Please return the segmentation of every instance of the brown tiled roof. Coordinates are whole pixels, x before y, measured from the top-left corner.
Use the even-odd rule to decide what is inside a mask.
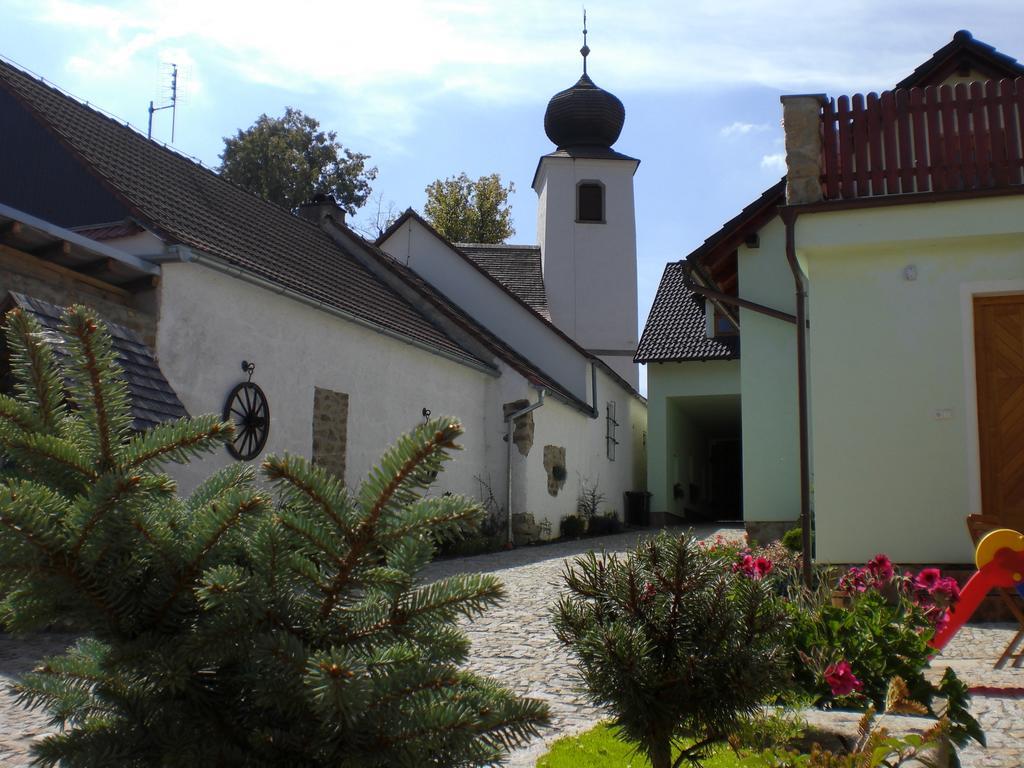
[[[75,232],[96,241],[112,240],[126,237],[141,233],[144,229],[132,221],[125,221],[90,225],[72,228]]]
[[[547,300],[543,278],[540,246],[472,243],[454,243],[456,247],[544,318],[550,320]]]
[[[708,338],[706,334],[705,300],[693,292],[688,283],[685,265],[681,262],[670,262],[666,266],[649,316],[639,343],[635,360],[642,363],[692,361],[697,360],[734,359],[739,357],[739,336]]]
[[[336,246],[319,227],[232,184],[197,163],[162,146],[0,60],[0,87],[6,88],[130,209],[131,215],[170,242],[183,244],[369,323],[459,359],[480,363]]]
[[[120,365],[123,369],[130,393],[134,428],[140,430],[153,427],[161,423],[189,416],[182,403],[162,373],[151,349],[134,331],[114,323],[106,322]],[[9,296],[14,305],[31,314],[54,339],[58,339],[63,308],[20,293],[11,292]],[[54,347],[58,353],[63,353],[63,344],[55,342]]]

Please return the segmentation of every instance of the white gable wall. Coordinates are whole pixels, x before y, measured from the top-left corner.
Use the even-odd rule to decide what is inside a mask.
[[[589,364],[586,357],[560,337],[528,307],[523,305],[414,219],[410,218],[381,245],[382,249],[394,258],[409,267],[457,304],[468,314],[581,400],[590,402]]]

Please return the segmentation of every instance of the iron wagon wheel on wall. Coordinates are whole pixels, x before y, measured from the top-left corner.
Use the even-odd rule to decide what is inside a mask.
[[[269,436],[270,417],[268,401],[262,389],[250,381],[238,383],[231,391],[225,404],[222,416],[224,420],[232,423],[235,428],[235,435],[232,441],[227,444],[227,451],[238,460],[249,461],[258,456],[263,449]]]

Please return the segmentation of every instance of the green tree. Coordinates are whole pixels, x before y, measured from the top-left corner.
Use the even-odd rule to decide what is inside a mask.
[[[331,195],[350,216],[365,203],[370,194],[370,182],[378,175],[375,167],[366,168],[368,156],[344,148],[337,140],[336,131],[320,131],[318,121],[299,110],[287,107],[282,118],[270,118],[264,113],[246,131],[239,130],[234,138],[225,137],[220,172],[223,177],[271,201],[294,211],[300,204],[310,201],[316,194]]]
[[[435,181],[426,187],[427,200],[424,207],[424,215],[438,232],[452,242],[501,243],[516,233],[511,222],[511,211],[508,201],[508,195],[515,190],[512,182],[503,187],[500,175],[496,173],[472,181],[464,171],[459,176]]]
[[[687,760],[698,764],[710,745],[727,737],[742,715],[753,713],[768,694],[775,693],[787,674],[784,644],[786,625],[784,609],[768,583],[740,574],[700,547],[694,536],[663,533],[640,543],[625,557],[590,553],[576,560],[563,575],[568,589],[557,606],[554,619],[557,637],[574,652],[592,701],[608,709],[625,738],[639,743],[654,768],[675,768]],[[672,764],[672,746],[684,737],[695,740]]]
[[[502,597],[502,586],[492,575],[462,575],[424,584],[417,575],[433,554],[432,540],[454,536],[480,518],[480,506],[460,497],[425,498],[425,478],[443,467],[462,429],[451,419],[432,420],[396,442],[356,492],[299,457],[269,457],[261,467],[269,486],[256,485],[252,468],[241,463],[219,470],[186,499],[159,466],[218,449],[232,428],[210,415],[132,433],[128,391],[108,335],[92,311],[76,306],[65,315],[61,358],[56,357],[37,322],[18,310],[9,314],[4,330],[17,383],[15,397],[0,395],[0,450],[5,472],[0,484],[0,622],[19,633],[69,619],[85,636],[63,656],[50,658],[14,686],[23,705],[46,708],[61,730],[34,746],[38,764],[66,766],[474,766],[490,764],[546,722],[545,704],[515,696],[495,682],[462,669],[470,646],[455,620],[482,612]]]

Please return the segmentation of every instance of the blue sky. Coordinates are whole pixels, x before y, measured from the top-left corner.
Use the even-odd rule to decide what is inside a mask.
[[[85,0],[1,0],[0,54],[145,131],[148,101],[161,97],[163,63],[180,64],[184,99],[178,113],[175,148],[216,168],[224,137],[251,124],[260,113],[278,116],[290,105],[316,117],[348,147],[369,154],[380,171],[373,190],[383,206],[422,208],[427,183],[463,171],[475,176],[497,172],[517,187],[512,200],[517,242],[535,243],[536,203],[530,184],[538,157],[552,149],[541,124],[549,96],[575,82],[580,72],[581,3],[556,0],[497,0],[281,3],[199,0],[108,2]],[[824,91],[833,94],[883,89],[908,74],[963,27],[1007,54],[1024,59],[1024,7],[1019,0],[956,2],[741,0],[589,1],[590,76],[625,102],[627,123],[615,148],[643,161],[636,176],[640,326],[645,319],[665,262],[683,257],[783,174],[780,94]],[[156,117],[154,137],[169,142],[171,121],[167,112]],[[356,227],[370,228],[376,200],[353,219]]]

